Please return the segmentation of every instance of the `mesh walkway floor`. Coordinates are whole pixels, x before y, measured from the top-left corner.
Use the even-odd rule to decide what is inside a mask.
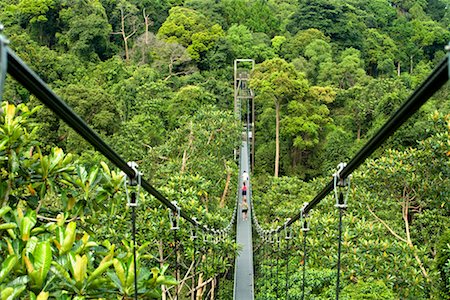
[[[243,221],[241,209],[238,209],[236,235],[236,243],[243,247],[235,261],[234,288],[234,300],[254,300],[253,266],[252,230],[251,227],[251,211],[249,208],[247,220]],[[249,165],[247,147],[247,142],[243,142],[240,155],[241,165],[240,175],[245,169],[249,174]],[[250,209],[251,205],[251,187],[248,183],[247,200]],[[240,186],[242,186],[242,176],[240,176]],[[240,192],[239,201],[242,202],[242,196]]]

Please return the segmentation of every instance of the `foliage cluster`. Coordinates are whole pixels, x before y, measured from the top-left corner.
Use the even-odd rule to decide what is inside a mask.
[[[222,227],[230,217],[235,200],[238,172],[232,153],[239,145],[240,126],[233,118],[232,64],[235,58],[253,58],[257,62],[250,84],[255,91],[256,166],[252,178],[256,211],[261,220],[275,228],[317,192],[339,162],[348,160],[392,114],[444,56],[443,47],[450,41],[448,0],[263,0],[99,0],[77,1],[49,0],[0,0],[0,19],[12,48],[126,160],[137,160],[146,177],[171,200],[177,200],[183,209],[214,227]],[[23,88],[8,79],[3,98],[16,106],[3,104],[1,142],[0,202],[5,211],[0,224],[0,262],[12,270],[7,277],[0,275],[0,287],[6,298],[26,287],[36,294],[56,291],[55,279],[64,278],[67,297],[78,297],[88,290],[94,294],[105,285],[96,279],[108,280],[107,287],[126,298],[132,291],[121,275],[112,276],[113,269],[126,270],[129,266],[129,232],[130,211],[124,205],[121,178],[81,138],[45,108],[39,109],[38,101]],[[386,143],[378,158],[368,162],[356,176],[351,198],[359,200],[346,213],[343,262],[343,294],[408,299],[448,298],[450,271],[448,243],[449,211],[448,195],[449,145],[448,128],[449,90],[447,85]],[[167,214],[155,200],[142,195],[143,205],[138,213],[138,234],[142,251],[143,279],[170,273],[176,277],[173,236],[167,234]],[[308,235],[308,245],[313,249],[308,260],[309,296],[332,298],[336,217],[329,200],[311,215],[311,225],[321,236]],[[237,248],[230,242],[218,245],[205,244],[197,249],[186,241],[185,250],[178,258],[186,274],[192,261],[199,268],[196,286],[226,272]],[[59,253],[57,232],[67,232],[69,221],[76,222],[76,238],[67,253]],[[72,263],[87,267],[83,282],[76,280],[74,273],[58,273],[57,264],[68,266]],[[264,275],[255,283],[260,294],[275,297],[272,279]],[[34,219],[33,211],[37,213],[29,242],[22,239],[21,219]],[[266,251],[258,254],[263,275],[274,268]],[[291,243],[292,265],[300,266],[302,250]],[[162,287],[162,294],[188,290],[186,282],[168,290]],[[301,281],[301,271],[291,268],[288,278],[297,283]],[[102,263],[109,264],[100,277],[88,279]],[[188,241],[189,228],[183,228],[178,236]],[[290,294],[300,296],[298,285],[292,284]],[[161,291],[159,283],[141,293]],[[81,246],[92,241],[92,253]],[[213,290],[213,286],[199,290],[203,293]],[[278,252],[280,266],[285,257]],[[46,258],[53,257],[49,268]],[[156,265],[160,273],[151,273]]]

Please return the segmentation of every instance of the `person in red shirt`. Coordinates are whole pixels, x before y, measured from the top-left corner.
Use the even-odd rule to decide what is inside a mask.
[[[242,188],[242,196],[246,196],[247,194],[247,187],[245,182],[244,181]]]

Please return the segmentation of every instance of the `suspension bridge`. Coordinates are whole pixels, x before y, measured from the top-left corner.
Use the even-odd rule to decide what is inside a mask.
[[[294,215],[281,226],[273,230],[264,229],[254,212],[253,207],[251,185],[249,179],[247,200],[250,207],[248,219],[244,220],[239,206],[242,201],[242,194],[238,194],[235,209],[228,225],[223,228],[210,228],[205,224],[201,224],[193,217],[181,209],[176,203],[169,200],[142,177],[136,164],[126,162],[61,99],[51,90],[45,82],[10,49],[4,36],[0,36],[0,61],[1,65],[0,84],[0,96],[3,91],[3,87],[7,72],[24,87],[32,93],[95,148],[126,174],[130,188],[129,206],[134,210],[137,203],[136,195],[139,191],[131,190],[132,185],[141,187],[172,211],[171,219],[174,230],[178,228],[178,221],[180,217],[184,219],[191,225],[195,232],[198,230],[217,239],[221,239],[231,234],[234,224],[236,225],[236,242],[241,248],[240,252],[236,259],[234,269],[234,286],[233,299],[238,300],[253,300],[255,296],[252,231],[252,224],[264,244],[270,245],[274,248],[279,247],[281,237],[289,241],[292,236],[290,226],[295,222],[300,221],[302,229],[305,233],[303,243],[303,253],[306,254],[306,233],[309,229],[307,220],[308,212],[330,193],[335,192],[336,206],[339,210],[339,233],[336,268],[337,275],[336,290],[336,299],[339,299],[340,271],[340,256],[343,210],[347,207],[346,198],[350,182],[349,176],[438,90],[448,81],[450,72],[449,63],[450,58],[449,54],[441,61],[435,69],[407,100],[347,164],[340,164],[331,181],[310,201],[304,204],[300,212]],[[240,175],[244,170],[250,172],[253,166],[254,156],[254,113],[253,92],[248,88],[249,72],[239,73],[235,63],[235,113],[240,118],[245,115],[245,128],[242,144],[239,150]],[[289,282],[282,283],[277,277],[275,281],[278,299],[289,299]],[[302,288],[304,297],[306,260],[304,256]],[[137,278],[135,275],[135,299],[138,299]],[[133,243],[136,247],[134,222],[133,220]],[[240,60],[240,62],[250,62],[252,69],[255,63],[251,60]],[[239,186],[243,184],[240,177]],[[196,234],[191,237],[196,238]]]

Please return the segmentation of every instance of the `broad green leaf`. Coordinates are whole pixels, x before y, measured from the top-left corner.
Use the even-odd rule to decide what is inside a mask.
[[[16,264],[18,260],[18,257],[15,255],[9,255],[3,262],[1,266],[0,273],[0,282],[1,284],[6,277],[6,276],[10,274],[11,270],[13,269]]]
[[[52,255],[51,246],[49,241],[45,241],[39,243],[36,248],[33,255],[34,257],[34,266],[35,270],[31,276],[35,281],[36,286],[40,289],[42,286],[47,276],[48,271],[49,271],[52,259]]]
[[[75,265],[73,265],[73,275],[74,278],[77,283],[82,283],[85,278],[86,278],[87,268],[87,264],[88,260],[86,255],[81,256],[76,254],[75,259]],[[72,263],[73,264],[73,260]]]
[[[126,285],[126,276],[125,271],[123,267],[123,265],[119,260],[115,258],[113,261],[115,271],[120,281],[122,286],[125,287]]]
[[[109,175],[111,174],[110,170],[108,166],[105,162],[101,161],[100,163],[105,173]]]
[[[70,222],[67,226],[64,235],[64,239],[62,245],[61,244],[60,254],[63,254],[71,250],[76,237],[76,223],[74,222]]]
[[[50,294],[49,292],[41,291],[39,295],[37,296],[36,300],[47,300]]]
[[[30,300],[36,300],[36,296],[34,292],[30,291],[29,296]]]
[[[21,235],[21,239],[24,241],[28,241],[29,237],[30,239],[30,234],[31,230],[35,225],[37,221],[37,216],[35,211],[33,210],[29,210],[26,215],[26,216],[22,218],[20,224],[19,228]]]
[[[130,257],[128,260],[128,266],[126,282],[126,286],[131,286],[133,284],[134,278],[134,261],[133,257]]]
[[[3,223],[5,224],[0,224],[0,230],[14,229],[17,228],[17,224],[15,223]]]
[[[3,289],[0,294],[1,300],[5,300],[9,299],[10,296],[13,295],[14,291],[14,288],[10,287],[6,287],[8,288]]]
[[[26,289],[26,286],[23,286],[19,287],[15,287],[14,286],[13,291],[7,298],[6,296],[5,300],[12,300],[19,299],[20,294]],[[3,300],[3,296],[2,299]]]
[[[52,269],[51,267],[52,272],[56,274],[59,277],[64,279],[72,284],[74,284],[73,280],[71,279],[70,275],[63,266],[62,266],[56,262],[53,261],[51,265],[52,265]]]
[[[7,206],[0,208],[0,217],[4,216],[5,214],[12,210],[11,207]]]
[[[88,282],[92,282],[93,281],[99,276],[103,274],[113,263],[113,261],[109,261],[105,262],[102,262],[90,276],[89,275]]]

